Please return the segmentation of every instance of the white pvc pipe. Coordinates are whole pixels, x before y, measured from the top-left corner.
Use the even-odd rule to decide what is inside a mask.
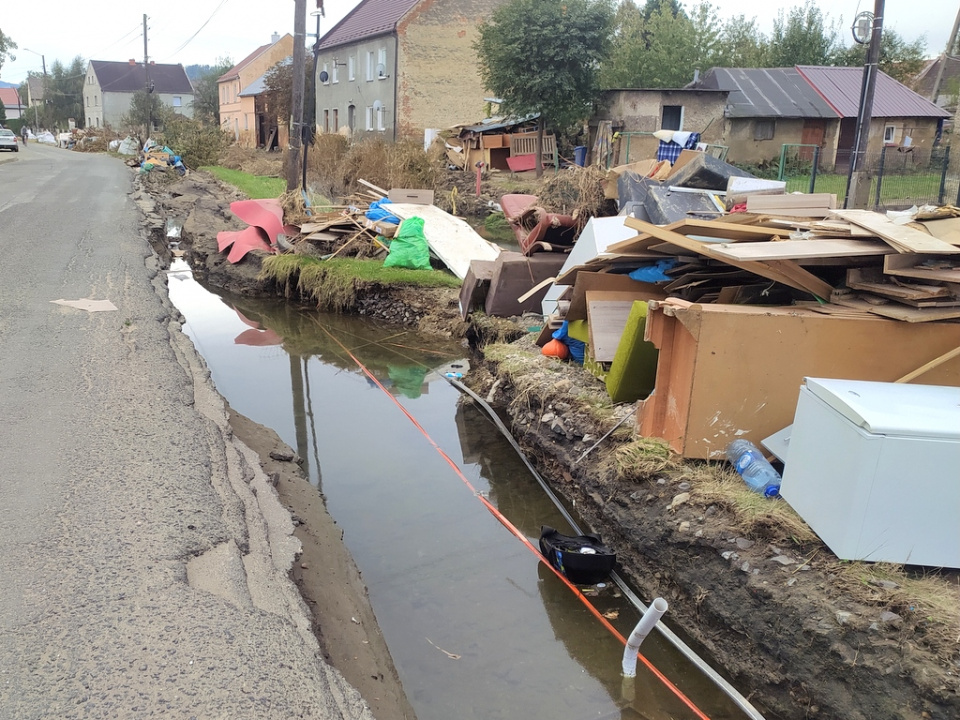
[[[669,605],[663,598],[657,597],[648,608],[632,632],[625,647],[622,662],[622,671],[624,676],[632,678],[636,675],[637,656],[640,645],[649,633],[667,611]]]

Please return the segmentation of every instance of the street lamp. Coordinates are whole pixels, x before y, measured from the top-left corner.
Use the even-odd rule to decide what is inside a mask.
[[[29,49],[27,48],[22,48],[24,51],[33,53],[41,57],[43,73],[43,88],[44,98],[41,98],[41,104],[44,105],[46,101],[45,96],[47,89],[47,72],[45,62],[45,55]],[[28,76],[27,82],[28,96],[28,100],[32,106],[33,104],[33,100]],[[35,111],[35,118],[38,128],[40,127],[41,123],[39,116],[39,111]]]

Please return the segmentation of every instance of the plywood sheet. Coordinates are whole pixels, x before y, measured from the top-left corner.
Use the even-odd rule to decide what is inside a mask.
[[[831,214],[860,226],[874,233],[900,252],[909,253],[930,253],[945,254],[960,253],[960,248],[933,237],[922,231],[903,225],[897,225],[881,214],[866,210],[848,209],[850,210],[833,210]]]
[[[499,247],[485,240],[465,221],[452,215],[433,205],[422,205],[402,203],[391,203],[389,207],[392,213],[403,219],[418,216],[424,219],[424,234],[430,248],[451,271],[461,280],[465,279],[471,260],[496,260],[501,251]]]
[[[799,259],[884,255],[892,252],[890,246],[881,241],[841,239],[788,240],[776,242],[755,242],[716,246],[712,248],[717,255],[743,261],[756,260]]]
[[[853,298],[835,298],[833,302],[844,306],[909,323],[927,323],[956,318],[960,318],[960,307],[932,308],[923,308],[909,307],[898,303],[892,302],[885,304],[874,304],[863,299]]]
[[[589,330],[590,334],[589,351],[593,359],[598,362],[608,363],[613,361],[635,300],[611,300],[604,298],[605,293],[589,292],[586,298]]]
[[[960,255],[956,258],[946,258],[942,256],[900,254],[898,255],[889,255],[884,258],[883,272],[889,275],[916,278],[928,281],[934,281],[960,283]]]

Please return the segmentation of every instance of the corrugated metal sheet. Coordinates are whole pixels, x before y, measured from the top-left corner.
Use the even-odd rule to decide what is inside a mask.
[[[730,91],[725,114],[730,118],[836,118],[837,114],[829,105],[794,68],[747,69],[743,68],[712,68],[704,77],[700,86]]]
[[[374,37],[392,32],[401,18],[421,0],[364,0],[320,39],[318,47],[321,51],[370,37]]]
[[[863,68],[851,67],[797,66],[797,69],[818,92],[844,117],[857,117],[862,86]],[[876,81],[872,117],[950,117],[950,114],[884,73],[879,71]]]

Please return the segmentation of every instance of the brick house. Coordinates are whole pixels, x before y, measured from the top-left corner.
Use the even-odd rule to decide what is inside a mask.
[[[797,66],[792,68],[712,68],[692,88],[726,90],[729,94],[723,120],[721,142],[729,147],[728,160],[735,162],[758,162],[779,158],[783,144],[819,145],[821,168],[847,165],[854,144],[862,80],[862,67]],[[927,154],[940,141],[944,120],[951,115],[883,72],[877,74],[867,154],[878,154],[884,146],[910,147],[917,157]]]
[[[118,128],[122,125],[122,118],[129,112],[134,93],[148,87],[164,104],[173,108],[174,112],[189,117],[193,117],[194,89],[182,65],[150,63],[145,68],[143,63],[132,59],[127,62],[99,61],[91,60],[88,65],[83,88],[85,127],[92,128],[108,126]]]
[[[266,144],[271,131],[277,131],[273,139],[285,145],[286,137],[278,138],[279,130],[287,131],[276,127],[276,119],[271,120],[258,114],[257,99],[263,89],[263,77],[272,67],[293,55],[294,37],[288,33],[281,37],[275,33],[271,39],[271,43],[259,47],[221,76],[218,80],[218,93],[221,128],[233,136],[239,146],[251,148]]]
[[[478,63],[473,44],[478,37],[477,26],[501,4],[502,0],[363,0],[316,44],[316,113],[318,132],[338,132],[354,138],[373,133],[391,139],[423,139],[426,129],[444,129],[486,116],[485,91],[477,67]]]

